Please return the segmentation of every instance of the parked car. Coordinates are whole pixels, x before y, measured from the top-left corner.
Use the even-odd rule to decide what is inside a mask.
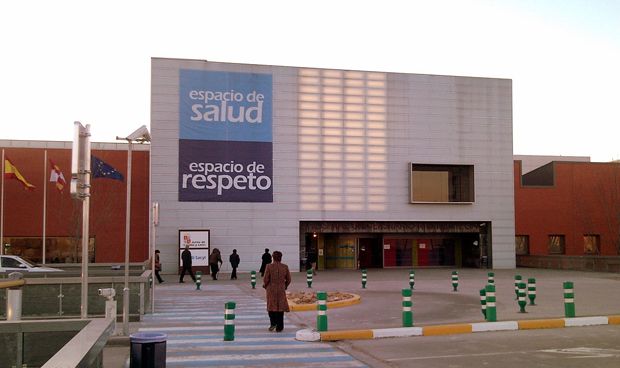
[[[0,255],[0,272],[4,272],[8,273],[13,272],[62,272],[63,270],[59,269],[35,264],[21,257],[12,255]]]

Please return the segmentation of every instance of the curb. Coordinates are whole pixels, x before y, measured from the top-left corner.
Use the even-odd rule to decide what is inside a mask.
[[[356,330],[346,330],[319,332],[307,329],[297,331],[295,340],[312,342],[321,341],[372,339],[395,337],[431,336],[462,334],[485,332],[560,328],[605,325],[620,325],[620,315],[603,316],[568,318],[510,321],[500,322],[489,322],[458,324],[436,325],[421,327],[413,327],[378,329]]]
[[[358,294],[347,293],[353,295],[353,298],[345,300],[329,302],[327,304],[328,309],[335,308],[339,308],[357,304],[361,303],[361,298]],[[297,304],[291,301],[288,301],[290,312],[315,311],[317,310],[317,303],[307,304]]]

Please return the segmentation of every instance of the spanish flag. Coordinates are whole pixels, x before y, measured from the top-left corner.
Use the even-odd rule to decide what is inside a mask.
[[[34,190],[35,186],[29,183],[7,157],[5,157],[5,161],[4,174],[5,179],[15,179],[22,183],[22,184],[26,190]]]
[[[62,191],[66,183],[64,176],[62,172],[58,166],[50,159],[49,160],[51,166],[50,181],[50,182],[54,182],[58,191]]]

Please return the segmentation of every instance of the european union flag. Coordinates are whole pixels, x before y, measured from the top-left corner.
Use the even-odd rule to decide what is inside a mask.
[[[93,178],[106,178],[115,180],[124,181],[123,175],[111,166],[93,155],[91,158],[91,174]]]

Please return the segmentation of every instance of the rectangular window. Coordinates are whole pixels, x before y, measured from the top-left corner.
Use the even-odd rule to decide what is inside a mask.
[[[549,235],[548,253],[551,254],[564,254],[565,252],[565,236],[563,235]]]
[[[527,235],[518,235],[516,236],[515,237],[515,251],[517,255],[529,255],[529,236]]]
[[[584,235],[583,237],[584,249],[584,253],[587,254],[599,254],[600,252],[600,239],[599,235]]]
[[[410,203],[472,203],[475,201],[474,188],[474,165],[443,165],[421,164],[411,163],[410,186]]]

